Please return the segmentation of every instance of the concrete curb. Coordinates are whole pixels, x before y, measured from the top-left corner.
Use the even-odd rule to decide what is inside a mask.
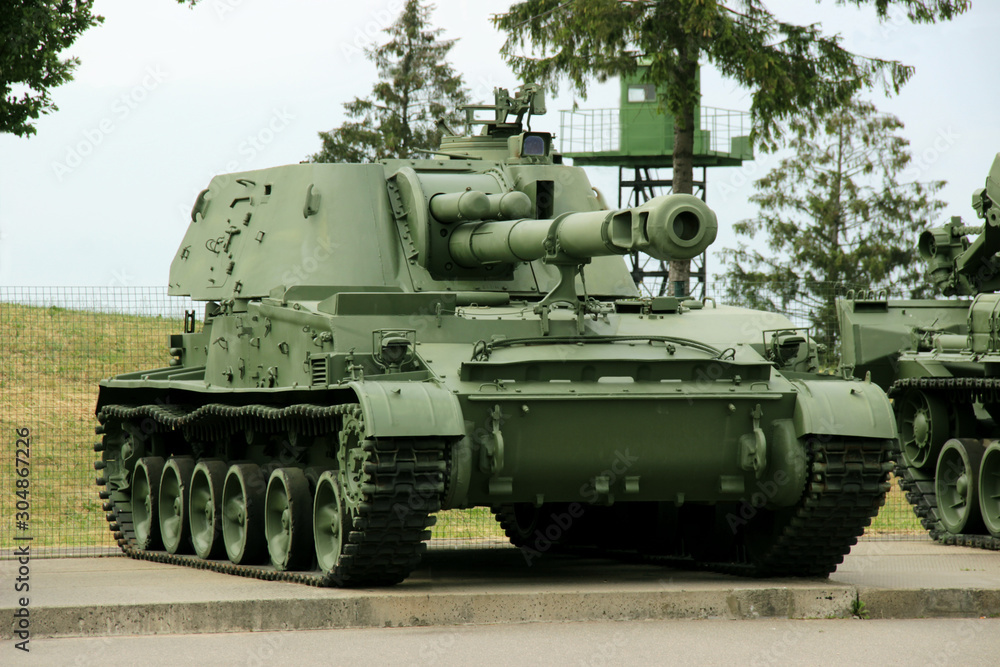
[[[1000,590],[986,589],[886,589],[862,587],[858,589],[859,599],[863,602],[870,618],[890,619],[939,618],[965,617],[963,618],[993,617],[1000,616]]]
[[[40,607],[31,610],[32,637],[108,636],[431,626],[616,620],[717,619],[746,620],[762,618],[851,618],[855,599],[862,600],[871,619],[942,618],[1000,616],[1000,591],[956,589],[886,589],[833,586],[823,587],[789,588],[783,587],[716,590],[603,593],[565,592],[391,595],[369,594],[336,598],[236,600],[213,602],[168,603]],[[12,639],[15,625],[3,625],[0,639]],[[0,617],[12,619],[14,608],[0,608]]]
[[[850,616],[855,593],[850,587],[832,586],[828,587],[790,588],[743,588],[727,590],[602,593],[560,592],[522,592],[512,593],[388,595],[372,594],[326,599],[276,599],[154,604],[40,607],[31,610],[32,637],[104,636],[395,627],[434,626],[543,622],[669,619],[842,618]],[[12,638],[13,626],[4,625],[2,639]],[[13,608],[0,609],[0,617],[12,618]]]

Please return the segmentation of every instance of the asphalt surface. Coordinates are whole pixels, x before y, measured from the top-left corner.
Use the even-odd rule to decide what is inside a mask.
[[[918,541],[862,541],[829,579],[752,579],[593,558],[547,557],[528,564],[517,549],[429,551],[421,567],[404,583],[387,589],[319,589],[299,584],[259,581],[195,569],[120,558],[32,559],[28,600],[31,637],[111,636],[363,628],[652,620],[728,619],[849,618],[860,611],[872,619],[1000,617],[1000,553]],[[4,584],[0,591],[0,618],[12,620],[0,625],[2,639],[17,638],[19,596],[8,583],[18,567],[11,561],[1,561],[0,568]]]
[[[1000,619],[812,620],[762,619],[753,621],[683,620],[618,622],[549,623],[423,628],[351,629],[285,632],[48,639],[32,641],[28,655],[0,644],[0,662],[6,665],[145,665],[180,664],[260,666],[277,664],[379,666],[518,665],[536,664],[599,667],[617,665],[747,665],[751,667],[800,665],[837,666],[854,664],[963,666],[996,665],[1000,649]]]

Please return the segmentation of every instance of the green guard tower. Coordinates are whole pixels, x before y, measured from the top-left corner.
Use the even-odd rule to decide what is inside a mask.
[[[572,159],[575,166],[617,166],[619,173],[618,207],[638,205],[660,194],[658,189],[672,189],[672,178],[660,178],[656,170],[673,167],[674,117],[660,107],[658,99],[665,96],[665,90],[643,81],[648,66],[641,65],[634,75],[621,78],[619,109],[561,110],[560,131],[563,155]],[[701,106],[694,109],[695,132],[693,150],[693,166],[702,168],[701,180],[695,180],[696,194],[706,201],[707,167],[740,165],[753,157],[750,141],[750,116],[748,112]],[[632,255],[632,274],[637,284],[647,281],[655,286],[654,292],[665,293],[667,273],[666,264],[641,255]],[[693,267],[692,274],[704,285],[706,274],[703,255],[700,264]]]

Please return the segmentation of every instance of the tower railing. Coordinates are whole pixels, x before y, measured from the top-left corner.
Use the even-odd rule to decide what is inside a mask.
[[[622,150],[622,133],[628,131],[627,126],[622,126],[621,109],[616,108],[560,110],[560,147],[563,153],[616,153]],[[696,146],[696,150],[705,151],[748,158],[749,146],[748,138],[751,130],[751,120],[749,112],[702,106],[700,110],[700,119],[698,130],[707,134],[707,146]]]

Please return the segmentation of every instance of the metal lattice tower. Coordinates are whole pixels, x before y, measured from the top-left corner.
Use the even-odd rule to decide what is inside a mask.
[[[663,110],[660,100],[665,98],[664,90],[643,82],[646,67],[640,67],[636,74],[621,81],[620,108],[561,111],[560,133],[563,155],[573,159],[574,166],[617,166],[619,177],[618,207],[634,206],[672,190],[673,178],[660,176],[659,169],[673,169],[674,118]],[[738,166],[753,157],[749,139],[750,113],[702,106],[694,110],[695,128],[693,154],[694,167],[701,167],[701,180],[694,181],[695,195],[707,202],[707,168],[715,166]],[[666,294],[667,289],[667,263],[639,254],[631,259],[632,276],[639,288],[656,295]],[[691,274],[698,281],[703,295],[705,286],[707,258],[705,254],[693,262]]]

